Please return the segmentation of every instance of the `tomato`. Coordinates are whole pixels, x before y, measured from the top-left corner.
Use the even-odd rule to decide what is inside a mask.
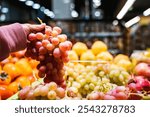
[[[0,67],[0,73],[2,69],[2,68],[1,64]]]
[[[27,50],[20,50],[22,51],[15,52],[14,51],[11,55],[15,57],[20,58],[24,57],[25,51]]]
[[[9,90],[7,86],[5,85],[0,85],[0,95],[2,100],[4,100],[8,98],[13,95],[13,92]]]
[[[20,59],[16,57],[12,57],[10,60],[11,63],[15,63]]]
[[[11,61],[7,58],[5,59],[4,60],[0,62],[2,66],[10,62]]]
[[[0,96],[0,101],[1,99],[1,94]]]
[[[19,86],[18,82],[14,82],[16,81],[13,82],[8,85],[8,89],[12,92],[13,92],[13,94],[17,93],[19,90]]]
[[[28,76],[28,78],[30,82],[30,84],[36,81],[36,78],[35,77],[31,75],[32,76]]]
[[[21,76],[19,77],[15,80],[19,85],[22,89],[23,88],[26,86],[30,86],[30,79],[29,81],[28,77],[24,76]]]
[[[16,67],[18,67],[19,68],[22,75],[27,75],[25,76],[30,75],[32,74],[32,69],[29,63],[28,64],[28,60],[25,58],[23,58],[21,59],[15,63]]]
[[[34,69],[35,69],[39,63],[40,62],[32,59],[29,61],[29,63],[33,70]]]
[[[6,85],[10,84],[11,80],[11,78],[6,72],[2,71],[1,73],[0,71],[0,84],[5,84]]]
[[[9,74],[12,79],[13,81],[13,79],[21,74],[19,69],[15,66],[16,65],[12,63],[8,63],[4,65],[3,70],[7,73]]]

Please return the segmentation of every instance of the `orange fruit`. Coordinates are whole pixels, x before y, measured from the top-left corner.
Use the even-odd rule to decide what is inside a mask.
[[[9,74],[12,79],[13,81],[13,79],[21,74],[20,69],[19,71],[18,67],[14,66],[16,65],[12,63],[6,63],[3,68],[4,71]]]
[[[16,81],[13,82],[8,85],[8,89],[14,93],[14,94],[18,92],[19,90],[19,86],[18,82],[14,82]]]
[[[19,68],[19,69],[21,73],[21,75],[25,75],[25,76],[33,74],[32,73],[32,69],[30,65],[28,60],[25,58],[23,58],[21,59],[14,64]]]
[[[15,80],[19,85],[22,89],[23,88],[26,86],[30,86],[30,81],[28,77],[24,76],[21,76],[19,77]]]

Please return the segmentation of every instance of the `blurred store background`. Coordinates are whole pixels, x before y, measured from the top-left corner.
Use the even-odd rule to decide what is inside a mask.
[[[37,16],[44,22],[49,25],[54,26],[56,25],[61,27],[63,30],[63,32],[67,34],[69,39],[74,43],[78,41],[81,41],[87,44],[90,49],[91,44],[96,40],[101,40],[105,42],[109,47],[109,51],[113,54],[124,53],[129,55],[135,51],[141,51],[149,48],[150,46],[150,1],[148,0],[0,0],[0,25],[4,25],[16,22],[25,23],[39,23]]]

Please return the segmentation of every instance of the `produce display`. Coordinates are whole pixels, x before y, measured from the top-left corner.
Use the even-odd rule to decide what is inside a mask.
[[[150,99],[150,65],[149,61],[150,57],[150,51],[146,51],[141,60],[137,55],[131,55],[131,57],[121,54],[114,56],[109,52],[107,47],[105,43],[101,41],[95,41],[89,49],[85,43],[78,42],[73,45],[70,41],[67,41],[67,37],[65,34],[61,34],[62,30],[58,27],[53,27],[47,26],[43,32],[32,33],[28,35],[28,40],[27,49],[19,52],[13,53],[6,59],[0,63],[0,99],[4,99],[37,100],[54,100],[63,99],[71,100],[75,99],[84,100],[119,100]]]

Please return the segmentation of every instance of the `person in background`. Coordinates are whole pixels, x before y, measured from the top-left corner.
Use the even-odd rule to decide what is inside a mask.
[[[26,48],[27,38],[28,34],[32,32],[36,32],[44,30],[44,29],[46,25],[44,24],[39,25],[31,24],[27,24],[13,23],[13,24],[2,26],[0,28],[0,61],[1,61],[8,57],[11,52],[14,52],[25,49]]]

